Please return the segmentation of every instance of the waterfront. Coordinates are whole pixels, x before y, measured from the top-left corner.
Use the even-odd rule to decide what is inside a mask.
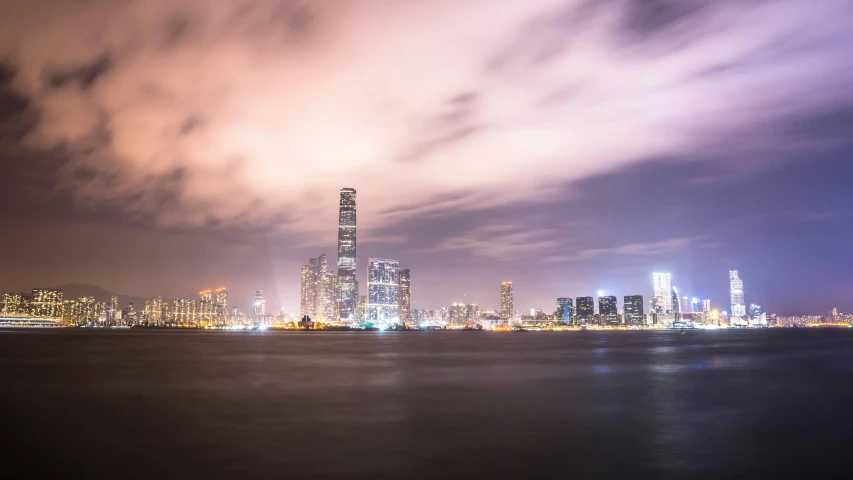
[[[148,330],[65,330],[0,330],[3,420],[2,451],[12,477],[63,476],[94,478],[307,478],[491,478],[618,477],[622,478],[845,477],[853,465],[848,455],[853,429],[848,417],[853,395],[847,386],[853,372],[853,333],[848,329],[783,329],[700,331],[575,332],[564,334],[469,332],[235,332]]]

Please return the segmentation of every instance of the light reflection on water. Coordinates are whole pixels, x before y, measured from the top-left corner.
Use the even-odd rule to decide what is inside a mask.
[[[27,458],[26,447],[37,445],[54,453],[50,461],[66,474],[97,478],[124,478],[129,464],[139,477],[228,478],[240,477],[337,478],[553,478],[553,472],[582,472],[585,477],[662,478],[788,475],[808,472],[807,462],[819,462],[822,472],[831,472],[845,442],[821,443],[821,438],[851,438],[851,426],[834,413],[853,405],[853,394],[838,388],[838,382],[853,364],[853,336],[848,332],[747,331],[679,332],[580,332],[568,334],[484,334],[461,332],[292,334],[272,332],[262,335],[201,332],[40,332],[6,335],[0,330],[0,371],[5,372],[0,396],[5,422],[0,448],[8,458]],[[28,479],[49,466],[43,462],[29,462]],[[121,444],[107,455],[91,445]],[[139,451],[152,452],[154,460],[140,462]],[[799,456],[777,455],[793,448]]]

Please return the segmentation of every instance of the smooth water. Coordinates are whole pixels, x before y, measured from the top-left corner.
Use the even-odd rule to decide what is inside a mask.
[[[290,332],[242,333],[152,330],[108,331],[0,330],[0,477],[7,478],[395,478],[441,479],[608,478],[853,478],[853,329],[692,331],[684,336],[675,331],[529,333],[451,332]]]

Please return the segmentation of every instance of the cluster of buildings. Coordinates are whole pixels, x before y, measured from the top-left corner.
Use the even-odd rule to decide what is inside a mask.
[[[366,294],[361,295],[356,272],[357,231],[356,218],[356,190],[352,188],[340,189],[337,272],[329,270],[326,254],[322,254],[302,266],[300,293],[300,314],[322,323],[333,324],[386,326],[391,325],[412,325],[414,321],[411,309],[411,274],[409,269],[401,269],[399,261],[391,259],[373,258],[368,259]]]
[[[194,299],[165,299],[158,297],[150,299],[138,310],[132,301],[124,308],[120,308],[118,297],[114,295],[107,301],[98,301],[93,297],[85,296],[72,300],[63,298],[63,291],[59,289],[34,288],[31,293],[4,293],[0,305],[0,325],[14,325],[108,327],[132,327],[136,326],[159,327],[223,327],[272,325],[294,323],[296,319],[284,313],[272,315],[265,312],[265,301],[261,290],[257,291],[254,298],[254,312],[242,313],[236,308],[228,309],[228,292],[225,287],[210,290],[203,290]]]
[[[267,314],[263,290],[255,292],[252,312],[242,313],[236,307],[229,310],[227,289],[223,287],[200,291],[197,298],[168,300],[158,297],[148,300],[138,311],[132,303],[120,310],[116,295],[107,302],[100,302],[90,296],[66,301],[60,289],[34,288],[31,293],[5,293],[0,306],[0,324],[124,327],[140,326],[185,327],[232,327],[301,325],[299,318],[304,322],[359,327],[385,327],[389,326],[459,328],[511,328],[517,326],[616,327],[708,325],[725,326],[799,326],[852,323],[853,315],[843,315],[835,310],[829,316],[781,317],[767,316],[758,304],[745,304],[744,285],[737,270],[729,270],[730,310],[722,312],[711,308],[711,300],[680,295],[669,272],[652,273],[653,295],[646,306],[643,295],[625,295],[620,310],[616,296],[599,292],[597,296],[561,297],[556,300],[556,310],[549,314],[537,308],[522,312],[514,308],[514,285],[510,280],[500,284],[500,309],[493,311],[482,311],[477,304],[455,303],[437,310],[412,309],[411,271],[401,268],[398,260],[370,257],[367,267],[367,289],[362,295],[356,273],[357,226],[356,221],[356,189],[343,187],[340,191],[337,262],[336,269],[330,268],[326,253],[310,259],[301,269],[300,309],[298,318],[285,313]]]

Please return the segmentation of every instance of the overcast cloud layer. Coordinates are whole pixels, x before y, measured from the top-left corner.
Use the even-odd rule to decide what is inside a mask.
[[[0,57],[17,70],[12,87],[30,100],[39,120],[25,140],[31,148],[69,150],[76,161],[64,168],[61,185],[83,205],[110,205],[164,227],[272,227],[311,235],[334,225],[336,189],[347,185],[359,188],[361,226],[382,227],[416,216],[516,203],[548,201],[568,182],[619,168],[647,158],[732,145],[730,138],[769,145],[779,141],[772,132],[788,118],[820,114],[851,94],[853,27],[845,1],[491,1],[334,2],[161,0],[81,1],[7,1],[0,11]]]

